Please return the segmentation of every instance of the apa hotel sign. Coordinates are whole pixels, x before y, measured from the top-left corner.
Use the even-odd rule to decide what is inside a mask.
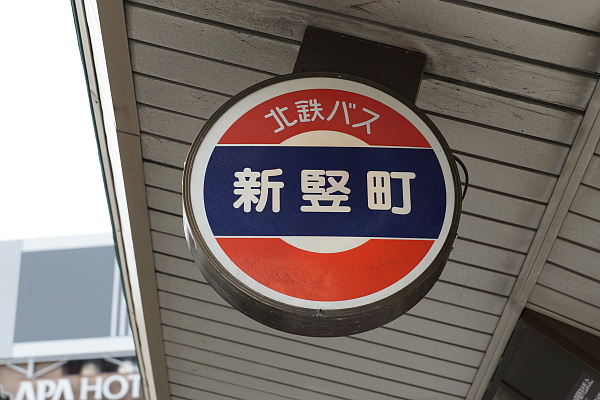
[[[265,324],[284,331],[311,336],[335,336],[362,332],[389,322],[405,312],[423,297],[439,277],[448,256],[457,230],[461,204],[458,174],[447,144],[431,121],[412,104],[383,87],[362,79],[336,74],[295,74],[276,78],[248,89],[229,101],[207,122],[192,146],[185,165],[183,186],[184,220],[188,242],[194,257],[209,282],[232,305],[247,315]]]
[[[7,387],[5,392],[4,387],[0,384],[0,398],[6,398],[10,400],[38,400],[42,399],[63,400],[88,399],[101,400],[132,400],[141,398],[140,375],[136,374],[123,375],[119,374],[106,374],[89,377],[73,376],[67,376],[57,379],[48,379],[26,380],[21,381],[15,395],[9,394],[14,389]]]

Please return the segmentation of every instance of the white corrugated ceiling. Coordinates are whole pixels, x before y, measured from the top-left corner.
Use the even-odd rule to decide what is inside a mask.
[[[160,394],[176,399],[480,399],[523,307],[527,307],[600,336],[600,126],[597,122],[600,98],[596,87],[600,70],[600,3],[594,0],[571,3],[555,0],[493,1],[389,0],[372,1],[178,0],[110,1],[100,4],[99,22],[103,32],[117,132],[100,134],[102,142],[119,144],[121,153],[109,167],[109,151],[103,155],[118,226],[123,226],[122,253],[132,310],[148,384]],[[182,167],[191,142],[212,113],[230,97],[261,80],[291,72],[305,30],[310,25],[425,53],[428,61],[417,102],[444,134],[452,149],[467,165],[471,180],[454,249],[442,277],[425,299],[406,314],[383,328],[351,337],[323,339],[292,336],[261,326],[230,307],[209,287],[192,261],[183,233],[181,202]]]

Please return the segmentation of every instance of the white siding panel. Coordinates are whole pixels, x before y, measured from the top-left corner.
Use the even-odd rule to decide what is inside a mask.
[[[600,189],[600,156],[597,152],[593,155],[587,168],[583,178],[582,183],[591,186],[595,188]]]
[[[471,347],[479,350],[484,349],[489,339],[489,335],[467,330],[462,327],[451,326],[447,325],[440,326],[439,322],[415,317],[410,315],[405,315],[400,318],[387,325],[387,328],[408,333],[413,333],[440,341],[459,345],[463,347]],[[178,274],[173,279],[180,277],[193,281],[204,283],[206,286],[206,281],[202,276],[198,268],[192,261],[176,258],[166,255],[156,253],[155,258],[157,271],[169,274]],[[225,305],[226,303],[211,289],[207,286],[202,292],[202,299],[210,302]],[[184,292],[196,297],[201,294],[200,292]],[[161,276],[161,280],[166,279]],[[438,283],[443,285],[443,281]]]
[[[459,237],[485,242],[500,247],[520,252],[526,253],[536,232],[532,230],[482,218],[470,215],[464,214],[461,217],[458,233]]]
[[[206,91],[184,85],[164,81],[141,75],[133,74],[134,82],[136,90],[136,98],[138,102],[152,106],[175,111],[192,116],[208,119],[230,96]]]
[[[186,242],[183,238],[159,232],[153,231],[151,233],[154,250],[161,253],[166,254],[172,255],[183,259],[192,260],[191,254]]]
[[[390,334],[393,335],[395,331],[414,334],[447,343],[455,344],[467,348],[472,348],[475,350],[485,350],[486,346],[489,341],[489,335],[477,332],[460,327],[445,325],[440,326],[439,322],[421,318],[406,314],[396,320],[391,322],[382,330],[391,330]],[[159,253],[155,253],[154,258],[155,266],[157,271],[165,274],[176,275],[177,277],[206,284],[206,281],[202,275],[197,265],[192,261],[179,258]],[[224,303],[214,292],[210,299],[224,305]],[[439,282],[435,285],[446,285],[442,282]],[[495,296],[485,293],[482,294],[489,296]],[[458,288],[457,293],[462,292]],[[437,297],[434,293],[432,298]],[[452,294],[443,294],[447,296]]]
[[[221,300],[208,284],[197,282],[188,282],[173,276],[158,274],[159,289],[163,291],[160,296],[162,307],[169,309],[177,309],[185,313],[234,325],[241,324],[246,328],[315,345],[321,344],[326,347],[346,352],[348,347],[352,347],[355,354],[376,360],[380,359],[392,362],[396,356],[406,360],[411,359],[410,368],[422,369],[417,366],[429,362],[422,357],[436,358],[471,366],[476,366],[481,353],[475,350],[464,353],[464,360],[458,354],[460,347],[444,341],[437,341],[426,338],[419,338],[399,332],[391,335],[392,331],[386,329],[376,333],[372,331],[359,335],[364,340],[358,343],[346,338],[324,339],[316,339],[290,335],[267,328],[251,320],[232,308]],[[407,339],[398,341],[395,346],[396,350],[391,349],[383,343],[384,347],[365,346],[363,341],[369,341],[381,345],[380,340],[391,340],[395,337],[403,337]],[[373,355],[369,356],[370,352],[380,352],[382,359]],[[438,323],[438,328],[444,328],[444,324]],[[215,308],[216,304],[227,309]],[[180,298],[176,296],[186,296],[186,298]]]
[[[139,42],[131,41],[130,47],[132,67],[133,71],[205,89],[223,94],[234,95],[252,85],[267,79],[275,75],[242,68],[194,56],[187,54],[149,45]]]
[[[453,151],[463,153],[476,154],[480,157],[491,159],[557,175],[561,172],[564,161],[569,151],[569,147],[537,140],[533,140],[529,137],[515,135],[470,124],[440,117],[432,116],[432,120],[446,139]]]
[[[517,198],[506,196],[493,192],[488,191],[475,187],[469,187],[465,198],[462,203],[464,211],[473,214],[485,216],[495,220],[504,221],[508,223],[534,229],[538,227],[546,207],[542,204]]]
[[[235,400],[234,398],[220,394],[203,391],[186,386],[172,383],[170,383],[170,393],[175,397],[171,397],[174,399],[195,400],[195,399],[210,400]]]
[[[600,37],[591,33],[569,30],[562,30],[556,27],[472,8],[460,4],[436,0],[419,0],[419,7],[414,7],[409,0],[384,0],[356,5],[354,0],[335,0],[324,2],[317,0],[298,0],[297,2],[380,23],[437,36],[467,44],[572,68],[600,72],[600,53],[587,51],[600,48]]]
[[[138,113],[140,121],[140,130],[144,132],[165,136],[191,144],[198,134],[204,125],[205,119],[192,117],[182,114],[178,114],[157,108],[145,105],[138,105]]]
[[[168,234],[177,236],[183,239],[185,236],[183,226],[183,221],[182,217],[164,213],[153,210],[150,210],[149,213],[150,225],[151,229]]]
[[[559,315],[569,320],[574,321],[590,328],[600,331],[600,313],[597,307],[594,306],[541,285],[536,285],[533,290],[529,299],[529,303],[550,311]]]
[[[171,392],[171,394],[170,399],[173,400],[187,400],[183,398],[178,396],[173,395],[174,392]],[[171,387],[180,387],[177,385],[171,385]]]
[[[578,0],[575,7],[572,3],[561,0],[504,0],[501,2],[494,0],[469,0],[469,2],[478,4],[522,15],[554,22],[596,32],[600,32],[600,3],[595,0]]]
[[[496,315],[500,315],[504,308],[507,299],[499,294],[484,292],[477,286],[477,290],[465,286],[453,284],[445,281],[447,279],[444,275],[434,286],[426,296],[431,299],[458,305],[465,308],[481,311]],[[449,271],[446,275],[451,274]]]
[[[571,206],[571,211],[596,220],[600,222],[600,189],[598,189],[584,185],[580,185],[578,189],[575,197]]]
[[[161,138],[156,136],[146,135],[142,135],[141,138],[142,152],[142,156],[144,159],[153,161],[162,164],[166,164],[183,170],[184,165],[190,146],[189,144],[183,143]]]
[[[395,392],[390,386],[399,387],[386,381],[380,381],[374,390],[370,389],[369,377],[358,373],[354,373],[340,369],[337,365],[325,366],[321,363],[301,358],[300,359],[281,353],[272,352],[259,347],[249,346],[242,342],[229,341],[217,336],[209,336],[199,333],[193,333],[166,326],[164,329],[167,340],[176,344],[182,343],[202,343],[204,348],[214,353],[235,357],[236,359],[247,360],[259,364],[257,370],[278,369],[283,373],[288,371],[296,378],[290,384],[305,384],[307,389],[328,394],[332,398],[355,399],[385,399],[396,398],[397,394],[410,393],[414,398],[427,399],[458,399],[459,397],[424,390],[403,385],[402,390]],[[354,379],[347,382],[342,381],[345,374]],[[198,398],[205,398],[200,394]]]
[[[225,311],[218,308],[214,308],[210,305],[218,305],[227,308],[233,308],[228,303],[217,294],[207,282],[186,280],[180,277],[172,275],[159,273],[157,276],[157,283],[159,290],[160,307],[183,313],[211,319],[215,316],[221,314]],[[251,321],[241,313],[237,314],[223,314],[223,318],[229,319],[221,321],[230,323],[235,322],[245,321],[258,327],[258,323],[250,322]]]
[[[600,221],[593,220],[570,212],[567,215],[559,233],[559,237],[567,239],[595,249],[600,251]]]
[[[182,198],[181,193],[169,191],[155,187],[147,186],[146,191],[148,206],[150,209],[159,210],[182,216]]]
[[[517,275],[525,258],[524,254],[494,247],[474,241],[468,241],[458,238],[454,241],[454,246],[449,259],[472,266],[479,266],[485,269],[497,271],[512,275]]]
[[[186,279],[206,284],[206,281],[197,265],[193,261],[175,257],[168,255],[154,252],[154,258],[156,271],[165,274],[173,275],[179,278]]]
[[[592,305],[600,309],[600,282],[593,280],[557,266],[547,263],[544,267],[538,279],[537,284],[542,285],[546,287]]]
[[[556,178],[548,175],[525,170],[506,165],[487,162],[470,156],[460,155],[460,159],[464,162],[469,172],[470,183],[475,186],[488,189],[515,196],[540,202],[547,202],[551,195],[556,183]]]
[[[454,83],[431,79],[423,79],[416,105],[426,111],[468,120],[474,122],[523,134],[567,144],[571,144],[581,120],[581,114],[560,110],[549,107],[508,98],[501,95],[486,92]]]
[[[459,285],[505,296],[510,294],[516,278],[506,274],[480,268],[470,265],[449,261],[446,266],[440,278],[441,280]]]
[[[143,166],[146,182],[146,184],[175,192],[181,192],[182,179],[183,171],[180,169],[168,167],[161,165],[148,162],[144,162]]]
[[[580,274],[587,276],[600,282],[600,252],[594,251],[570,242],[561,239],[557,239],[554,244],[551,252],[548,258],[549,261]]]
[[[128,34],[130,39],[134,39],[233,64],[245,66],[274,74],[284,74],[292,72],[299,47],[298,44],[232,29],[228,29],[222,26],[162,13],[129,4],[126,8],[128,21]]]
[[[442,322],[446,324],[467,328],[478,332],[487,333],[493,333],[499,317],[489,314],[471,310],[467,312],[463,308],[453,305],[432,300],[425,298],[409,311],[408,314]]]
[[[370,392],[377,398],[395,393],[402,393],[411,397],[432,396],[432,391],[397,381],[397,379],[412,380],[416,375],[428,378],[427,374],[423,374],[377,360],[361,357],[359,341],[351,338],[331,338],[331,342],[350,341],[354,346],[346,348],[347,353],[329,349],[321,343],[323,339],[302,338],[298,341],[292,336],[269,331],[265,333],[236,326],[223,324],[221,320],[229,313],[237,313],[236,311],[221,307],[214,311],[219,313],[217,319],[207,319],[181,314],[163,309],[161,314],[165,325],[165,336],[167,340],[185,343],[203,342],[202,348],[216,352],[235,352],[236,356],[249,360],[260,360],[261,363],[295,371],[304,374],[351,386],[355,385]],[[195,341],[181,341],[171,336],[174,331],[166,326],[188,330],[195,337]],[[466,390],[465,385],[442,377],[436,379],[459,386],[460,391]],[[458,370],[467,368],[455,364],[451,366]],[[262,327],[249,321],[252,326]],[[443,360],[436,363],[444,364]],[[417,356],[411,357],[417,361]],[[240,315],[239,318],[248,318]]]
[[[479,351],[458,347],[439,341],[398,332],[392,335],[388,330],[376,329],[366,333],[360,334],[353,337],[359,340],[363,340],[364,342],[387,346],[392,348],[399,347],[398,343],[402,343],[401,347],[408,350],[417,351],[427,349],[426,355],[445,360],[452,360],[470,366],[477,367],[481,361],[483,353]]]
[[[412,334],[444,342],[458,345],[467,348],[484,351],[486,349],[490,339],[490,335],[484,333],[472,331],[465,328],[447,325],[441,325],[436,321],[421,318],[406,314],[391,322],[381,329],[388,329]]]
[[[229,25],[234,32],[238,27],[294,41],[301,43],[307,24],[399,47],[415,50],[426,54],[428,58],[426,69],[428,73],[495,89],[500,88],[507,92],[584,110],[595,86],[596,78],[559,69],[554,69],[480,50],[432,39],[405,30],[366,21],[360,21],[314,8],[307,8],[300,5],[286,4],[283,8],[280,3],[266,0],[257,0],[250,2],[242,0],[230,0],[226,2],[189,2],[185,0],[173,0],[169,2],[158,0],[141,0],[139,2],[181,13],[184,20],[190,16],[200,18],[196,23],[200,25],[209,20]],[[179,34],[171,29],[160,29],[160,24],[158,29],[162,34],[157,44],[172,40],[167,36]],[[155,33],[144,34],[139,32],[146,27],[152,28],[146,21],[136,22],[136,32],[147,37]],[[201,54],[219,59],[219,55],[208,54],[203,49]],[[186,46],[185,51],[194,52],[196,46]],[[289,61],[276,59],[277,63],[288,65]],[[185,40],[186,45],[191,41]]]
[[[202,394],[200,398],[204,398],[204,393],[219,393],[233,399],[263,400],[293,399],[293,397],[281,396],[237,384],[244,379],[241,377],[236,380],[215,379],[206,377],[204,375],[218,375],[210,366],[202,368],[199,374],[195,373],[183,372],[173,368],[173,364],[172,359],[167,358],[167,364],[169,368],[169,378],[171,382],[191,388],[200,390]]]
[[[381,344],[376,340],[372,340],[370,345],[353,337],[345,337],[320,339],[291,335],[268,328],[252,320],[225,304],[220,304],[212,300],[221,301],[208,285],[200,284],[188,284],[173,277],[161,276],[158,282],[161,286],[160,301],[161,307],[168,309],[176,308],[182,312],[219,323],[224,323],[230,326],[239,326],[244,328],[247,336],[254,332],[261,338],[271,335],[274,341],[281,341],[282,348],[289,348],[288,354],[294,353],[297,357],[314,356],[309,346],[315,346],[317,351],[324,357],[328,357],[334,360],[345,358],[347,362],[339,365],[355,366],[357,356],[364,365],[375,370],[382,368],[392,377],[400,371],[405,371],[401,378],[408,382],[412,379],[423,379],[428,372],[454,380],[468,382],[475,369],[468,365],[475,363],[479,352],[467,352],[464,360],[460,358],[445,358],[428,347],[414,347],[415,339],[407,344],[399,340],[393,348]],[[445,354],[455,354],[457,347],[441,341],[438,345],[438,351]],[[394,331],[384,330],[373,335],[389,336]],[[280,351],[275,347],[270,347],[265,343],[265,350]],[[360,336],[369,339],[371,331]],[[235,341],[245,342],[243,335]],[[178,297],[186,294],[191,294],[195,297]],[[444,329],[444,324],[438,323],[438,329]],[[208,327],[203,333],[208,334],[208,330],[213,328]],[[387,364],[394,365],[392,369],[387,368]],[[421,339],[426,341],[431,339]],[[337,361],[332,364],[337,365]]]
[[[579,114],[560,110],[507,98],[501,96],[426,77],[422,82],[417,104],[422,109],[491,126],[567,144],[571,143],[581,118]],[[144,44],[139,42],[131,42],[130,47],[133,71],[139,73],[228,95],[234,95],[252,85],[269,78],[274,75],[259,72],[190,55]]]
[[[301,375],[278,368],[263,365],[259,363],[215,353],[192,347],[170,342],[165,343],[166,352],[172,355],[167,357],[168,366],[175,371],[182,372],[193,371],[205,377],[226,382],[231,382],[241,386],[261,390],[268,390],[281,398],[306,399],[321,399],[326,400],[331,398],[334,393],[322,393],[314,390],[315,379],[304,379]],[[204,389],[204,385],[199,387]]]

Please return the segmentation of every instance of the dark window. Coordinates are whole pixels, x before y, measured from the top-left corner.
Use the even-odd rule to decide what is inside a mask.
[[[110,337],[111,312],[115,256],[114,247],[95,247],[91,248],[30,252],[22,253],[14,343],[24,342],[99,337]]]
[[[590,400],[600,399],[600,338],[527,310],[517,325],[484,399],[484,400]]]

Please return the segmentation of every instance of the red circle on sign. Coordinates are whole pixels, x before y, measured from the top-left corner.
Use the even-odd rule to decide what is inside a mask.
[[[431,247],[433,241],[415,240],[371,240],[356,248],[342,252],[321,254],[308,252],[292,246],[277,238],[236,239],[222,238],[217,240],[221,247],[243,271],[267,287],[290,296],[317,301],[342,301],[362,297],[379,291],[402,279],[411,270],[411,266],[418,264]]]
[[[310,90],[300,90],[277,96],[253,107],[232,124],[219,140],[219,144],[279,144],[292,137],[306,132],[323,130],[339,132],[355,137],[373,146],[431,147],[428,141],[414,125],[396,111],[381,102],[360,94],[341,90],[325,89],[314,89]],[[275,134],[278,126],[274,120],[276,116],[264,117],[273,112],[280,116],[287,114],[294,115],[296,110],[290,111],[291,107],[306,106],[307,99],[315,99],[322,110],[317,114],[307,109],[307,116],[310,121],[301,121],[297,118],[291,127],[284,123],[283,129]],[[359,109],[377,110],[377,118],[367,130],[366,125],[354,126],[349,116],[346,120],[346,113],[362,114],[359,124],[375,117],[367,111]],[[360,110],[349,109],[352,104]],[[286,105],[285,110],[279,105]]]

